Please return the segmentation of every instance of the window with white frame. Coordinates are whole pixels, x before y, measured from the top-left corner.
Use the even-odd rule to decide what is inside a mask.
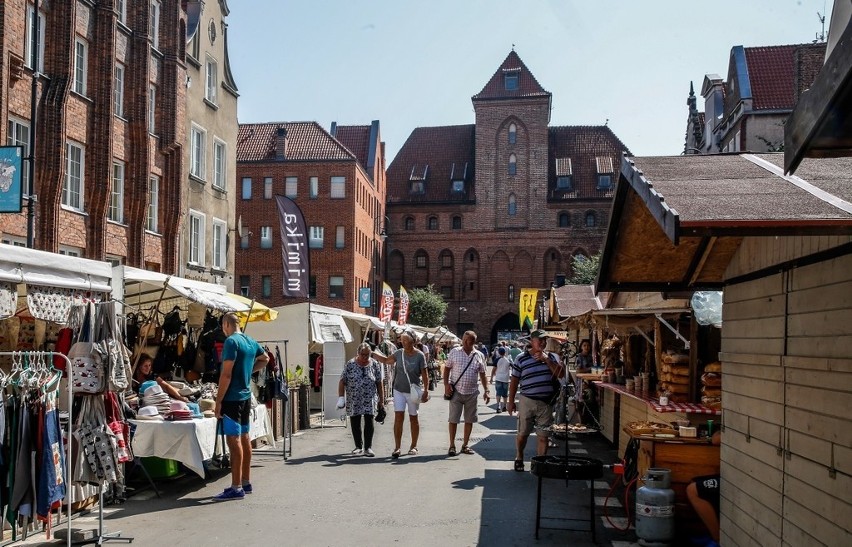
[[[261,237],[260,245],[262,249],[268,249],[272,248],[272,230],[270,226],[261,226],[260,239]]]
[[[344,298],[344,278],[341,276],[329,276],[329,298],[340,299]]]
[[[25,62],[26,66],[34,69],[38,64],[38,71],[42,72],[44,68],[45,28],[46,27],[44,14],[39,11],[37,20],[35,16],[35,6],[31,4],[27,5],[26,20],[26,26]],[[35,57],[36,46],[34,39],[36,32],[36,21],[38,21],[38,61]]]
[[[0,241],[5,244],[14,246],[23,247],[27,247],[27,243],[25,238],[13,236],[5,235]]]
[[[161,8],[161,4],[159,0],[152,0],[151,4],[150,17],[149,33],[152,43],[152,47],[155,49],[159,49],[159,23]]]
[[[344,248],[345,244],[345,226],[337,226],[336,229],[335,247],[339,249]]]
[[[320,226],[309,226],[309,248],[314,249],[323,249],[324,231],[324,227]]]
[[[314,199],[318,197],[318,181],[319,177],[314,176],[309,178],[310,184],[310,199]]]
[[[262,297],[271,297],[271,276],[266,275],[262,277]]]
[[[126,0],[116,0],[116,10],[118,15],[118,19],[120,23],[126,24],[127,20],[127,9]]]
[[[272,177],[264,177],[264,199],[272,199],[273,193],[273,181]]]
[[[148,115],[147,117],[149,133],[156,134],[156,103],[157,89],[154,84],[150,84],[149,87]]]
[[[199,126],[193,125],[191,129],[190,150],[190,174],[200,179],[204,180],[205,174],[205,160],[206,138],[206,131]]]
[[[62,192],[61,203],[66,206],[82,211],[85,174],[84,169],[84,160],[85,152],[83,146],[75,143],[66,142],[66,166],[64,182]]]
[[[298,178],[291,176],[285,178],[285,193],[286,197],[291,198],[296,198],[298,194]]]
[[[73,90],[80,95],[85,95],[87,90],[88,56],[88,44],[82,38],[76,38],[75,43],[74,69]]]
[[[195,265],[204,266],[205,262],[205,214],[190,209],[189,220],[189,263]]]
[[[23,147],[23,157],[27,157],[29,154],[30,128],[27,122],[20,121],[10,117],[7,126],[7,145],[12,146],[19,146]],[[25,195],[29,192],[29,162],[24,160],[22,175],[22,190]]]
[[[336,176],[338,177],[331,177],[330,186],[330,197],[338,199],[345,198],[346,196],[346,177]]]
[[[214,218],[213,223],[212,268],[222,271],[226,270],[227,262],[227,248],[226,244],[227,228],[227,222]]]
[[[222,190],[226,190],[226,145],[223,141],[214,138],[214,145],[213,149],[214,155],[214,169],[212,185],[215,188]]]
[[[213,104],[217,104],[218,72],[218,65],[215,59],[208,55],[206,59],[206,76],[205,99]]]
[[[148,200],[147,229],[152,232],[158,232],[158,219],[159,197],[159,177],[152,175],[149,179]]]
[[[83,249],[79,247],[75,247],[64,245],[60,245],[58,251],[60,255],[68,256],[73,257],[81,257],[83,253]]]
[[[240,292],[243,297],[248,297],[250,293],[250,276],[246,275],[240,275]]]
[[[250,200],[252,197],[252,179],[249,177],[244,177],[242,180],[242,200]]]
[[[123,223],[123,207],[124,197],[125,175],[125,164],[122,162],[113,162],[113,172],[109,206],[108,209],[108,219],[115,222]]]
[[[124,117],[124,110],[123,106],[124,102],[124,80],[125,70],[124,66],[120,64],[116,64],[114,78],[114,114],[119,117]]]

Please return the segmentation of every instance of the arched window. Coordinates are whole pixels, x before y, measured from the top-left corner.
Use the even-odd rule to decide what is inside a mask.
[[[418,268],[423,269],[427,268],[428,263],[427,262],[427,255],[425,251],[419,250],[415,255],[415,267]]]
[[[515,302],[515,288],[513,284],[509,284],[508,286],[507,297],[507,301],[510,302]]]
[[[430,230],[437,230],[438,228],[438,219],[436,216],[432,216],[428,218],[427,224],[427,228]]]
[[[516,142],[517,134],[517,130],[516,125],[513,123],[509,125],[508,132],[508,143],[511,144],[515,144]]]
[[[585,216],[585,223],[586,227],[595,227],[597,223],[596,214],[592,211],[588,211]]]
[[[508,216],[515,216],[517,212],[517,207],[515,194],[513,193],[509,195],[508,204]]]
[[[406,217],[405,220],[405,230],[408,231],[413,231],[414,229],[414,221],[413,217]]]
[[[460,216],[453,216],[452,221],[452,229],[455,230],[460,230],[462,227],[462,217]]]
[[[515,155],[516,154],[511,154],[509,158],[508,167],[508,174],[511,175],[516,175],[517,169],[517,159]]]
[[[566,212],[561,212],[558,216],[558,226],[563,228],[570,227],[570,215]]]

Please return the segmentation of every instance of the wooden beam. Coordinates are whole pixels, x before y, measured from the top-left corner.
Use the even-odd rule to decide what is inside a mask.
[[[689,270],[687,273],[688,279],[684,281],[689,286],[693,285],[696,281],[701,273],[707,260],[711,253],[717,239],[716,237],[711,237],[702,239],[698,252],[694,256],[695,259],[691,265]]]

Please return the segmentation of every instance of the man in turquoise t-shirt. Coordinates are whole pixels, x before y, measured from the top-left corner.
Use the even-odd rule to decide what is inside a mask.
[[[268,357],[258,343],[241,332],[237,316],[231,312],[222,317],[222,329],[228,337],[225,341],[222,352],[222,366],[216,403],[216,417],[221,420],[230,453],[232,485],[213,499],[219,500],[242,499],[246,493],[252,493],[250,476],[252,449],[249,437],[251,406],[251,395],[249,384],[252,373],[263,369],[268,364]]]

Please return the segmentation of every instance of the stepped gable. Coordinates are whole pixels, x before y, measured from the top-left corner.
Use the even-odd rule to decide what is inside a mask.
[[[448,201],[459,202],[459,196],[451,191],[451,179],[460,178],[464,175],[466,166],[465,186],[469,189],[466,195],[470,200],[474,198],[473,188],[475,160],[475,125],[465,125],[416,128],[411,134],[397,154],[387,170],[388,189],[387,194],[388,203],[417,202],[424,201],[443,202]],[[424,193],[415,195],[410,192],[412,177],[417,180],[424,177]]]
[[[334,138],[316,122],[280,122],[274,123],[240,124],[238,134],[236,154],[237,162],[268,161],[355,160],[355,154],[349,150]],[[285,158],[278,158],[276,151],[277,130],[284,127],[287,131],[287,146]]]
[[[472,97],[473,101],[480,100],[509,99],[523,97],[550,97],[552,93],[545,91],[514,50],[512,50],[488,82],[480,92]],[[517,72],[519,76],[517,90],[506,90],[504,82],[505,73]]]
[[[597,197],[597,157],[612,158],[615,180],[620,172],[622,151],[631,156],[630,151],[608,126],[558,126],[549,128],[549,139],[548,186],[554,188],[556,178],[555,165],[557,158],[570,158],[578,197]]]
[[[826,44],[795,44],[791,45],[750,47],[744,49],[754,109],[793,109],[797,100],[797,87],[809,87],[821,67]],[[823,55],[800,55],[800,50],[823,50]],[[806,82],[797,81],[803,77],[811,80]],[[820,66],[810,66],[816,64]]]

